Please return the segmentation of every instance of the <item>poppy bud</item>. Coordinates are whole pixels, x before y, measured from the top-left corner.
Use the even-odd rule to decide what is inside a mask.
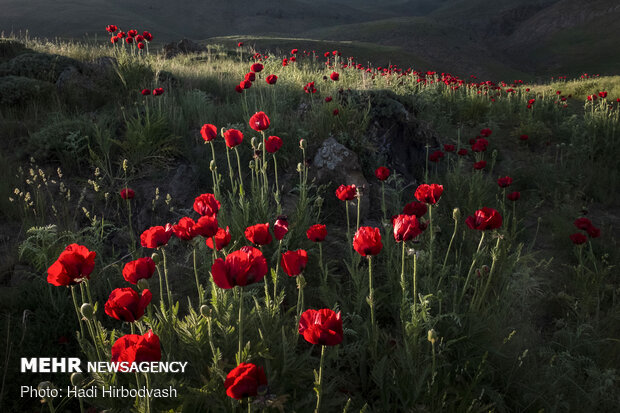
[[[453,209],[453,219],[456,221],[458,221],[461,215],[460,210],[458,207]]]
[[[149,284],[147,280],[143,278],[139,280],[138,279],[137,286],[140,290],[144,290],[149,288]]]
[[[483,264],[482,269],[483,272],[488,274],[490,271],[490,269],[488,265],[484,265]]]
[[[217,166],[216,165],[215,160],[211,160],[210,163],[210,169],[211,171],[215,171],[217,170]]]
[[[301,139],[299,143],[299,145],[301,149],[305,149],[306,147],[306,141],[305,139]]]
[[[77,387],[81,387],[84,381],[84,375],[78,372],[74,372],[70,377],[70,381],[73,386]]]
[[[81,306],[80,311],[83,317],[88,320],[92,320],[92,319],[94,315],[94,307],[89,303],[85,303]]]
[[[55,387],[51,382],[47,381],[43,381],[38,384],[37,389],[40,393],[47,395],[51,393],[50,390],[56,389],[55,388]],[[42,400],[47,401],[47,397],[44,396]]]
[[[438,334],[437,333],[434,329],[429,329],[428,332],[427,338],[429,342],[433,343],[434,345],[438,338]]]
[[[127,171],[128,167],[128,161],[129,160],[125,159],[123,161],[122,167],[125,172]]]
[[[211,311],[207,305],[202,305],[200,308],[200,313],[203,317],[207,317],[210,316]]]
[[[315,200],[315,204],[317,208],[321,208],[323,204],[324,200],[322,197],[318,196]]]
[[[298,163],[297,166],[296,170],[298,171],[296,172],[301,172],[303,170],[303,166],[302,163]]]
[[[156,252],[151,255],[151,258],[157,266],[161,260],[161,259],[158,253],[157,254]]]
[[[252,137],[251,140],[251,144],[252,148],[256,148],[256,146],[257,140],[256,142],[256,137]]]

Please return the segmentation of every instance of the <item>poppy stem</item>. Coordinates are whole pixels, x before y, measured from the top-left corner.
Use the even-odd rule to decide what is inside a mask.
[[[274,293],[273,295],[274,299],[274,303],[275,303],[277,295],[277,286],[278,276],[280,261],[281,254],[282,240],[279,241],[279,242],[277,255],[278,259],[276,259],[276,267],[275,272],[273,277],[274,285]]]
[[[211,150],[212,154],[213,167],[211,170],[212,174],[213,186],[213,190],[216,198],[219,198],[219,181],[217,177],[217,169],[215,153],[213,141],[210,141]]]
[[[316,384],[317,402],[315,410],[315,413],[319,413],[320,409],[322,394],[323,371],[325,354],[325,350],[326,346],[322,344],[321,349],[321,355],[319,369],[318,379]]]
[[[441,283],[447,262],[448,258],[454,239],[457,232],[458,224],[458,218],[455,214],[454,217],[454,230],[448,246],[442,267],[441,276],[437,288],[438,290],[440,287]]]
[[[353,256],[352,249],[352,243],[350,231],[350,224],[349,209],[348,204],[349,206],[349,201],[345,201],[345,206],[347,222],[347,239],[349,244],[350,254],[352,256]]]
[[[244,192],[243,183],[242,173],[240,163],[240,157],[237,146],[234,149],[236,154],[238,167],[239,178],[240,182],[240,186],[239,191],[240,197],[243,201],[244,196]]]
[[[377,333],[377,328],[375,318],[374,293],[372,271],[372,256],[368,255],[369,280],[369,294],[368,301],[370,308],[371,318],[372,344],[374,349],[376,345]]]
[[[78,320],[79,325],[81,334],[81,339],[85,338],[84,337],[84,331],[82,322],[82,318],[80,313],[80,309],[78,305],[77,298],[75,292],[75,286],[71,286],[71,291],[75,309]]]
[[[278,179],[278,175],[277,162],[275,152],[273,155],[274,167],[275,181],[276,185],[275,198],[277,205],[277,213],[280,214],[282,210],[280,202],[279,184]]]
[[[202,291],[200,284],[199,279],[197,268],[196,246],[194,246],[193,251],[193,266],[196,284],[198,295],[198,306],[202,305],[203,300],[203,296]]]
[[[480,241],[477,249],[472,260],[472,263],[469,269],[461,295],[459,300],[459,304],[460,304],[465,295],[466,291],[468,285],[476,262],[478,257],[478,254],[481,248],[486,232],[482,230],[482,233]]]
[[[164,274],[166,286],[168,301],[170,308],[171,312],[173,306],[172,297],[169,285],[168,273],[166,255],[164,247],[160,247],[162,253],[163,261]]]
[[[235,192],[234,178],[234,174],[230,158],[230,149],[227,145],[227,158],[229,170],[229,174],[231,186],[231,191]]]
[[[402,243],[401,264],[401,277],[402,299],[404,300],[406,296],[406,292],[405,271],[405,242],[403,239]]]
[[[323,257],[322,244],[320,241],[319,246],[319,262],[323,276],[323,284],[326,285],[327,285],[327,270],[323,262]]]
[[[356,189],[357,207],[357,214],[356,221],[357,226],[356,231],[359,230],[360,224],[360,220],[361,200],[361,193],[359,189],[359,188]]]
[[[413,305],[414,313],[415,313],[417,297],[417,251],[415,251],[414,256],[413,277]]]
[[[300,320],[302,311],[303,309],[303,304],[304,300],[303,291],[305,280],[303,279],[303,275],[299,274],[296,278],[298,292],[297,307],[297,311],[296,330],[299,325]]]
[[[238,345],[237,364],[240,364],[242,359],[243,341],[243,289],[240,285],[239,290],[239,312],[238,317],[239,315],[238,326]]]
[[[499,246],[501,238],[498,237],[496,245],[492,253],[492,264],[489,273],[487,277],[487,281],[480,297],[475,308],[478,309],[480,308],[489,288],[499,254]]]
[[[387,211],[385,199],[385,185],[384,181],[381,182],[382,186],[382,204],[383,220],[386,221],[387,221]]]
[[[145,375],[146,395],[146,413],[150,413],[150,399],[149,395],[150,391],[150,386],[149,373],[146,373],[145,371],[144,375]]]

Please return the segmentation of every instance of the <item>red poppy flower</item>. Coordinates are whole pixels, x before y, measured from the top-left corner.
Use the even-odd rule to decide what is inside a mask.
[[[217,129],[215,125],[211,124],[204,124],[201,129],[200,132],[202,137],[205,142],[210,142],[214,140],[217,136]]]
[[[146,248],[157,248],[161,246],[166,245],[173,234],[172,227],[167,223],[166,227],[160,226],[155,226],[148,229],[143,232],[140,237],[141,241],[141,245]]]
[[[138,49],[143,50],[145,48],[145,44],[140,42],[140,43],[137,44]]]
[[[418,235],[422,233],[418,220],[415,215],[409,215],[403,214],[397,216],[393,221],[393,234],[396,241],[397,242],[414,240]]]
[[[330,79],[333,81],[338,81],[339,79],[339,73],[338,73],[334,71],[330,75]]]
[[[115,36],[111,36],[110,41],[113,45],[114,44],[118,43],[119,39],[119,37]]]
[[[525,134],[521,134],[523,135],[520,135],[519,139],[523,141],[525,141],[529,139],[529,136]]]
[[[126,33],[122,31],[118,31],[120,32],[116,35],[120,38],[124,38],[126,35]]]
[[[426,214],[428,209],[425,203],[420,202],[416,201],[413,201],[407,204],[406,204],[403,210],[402,214],[409,215],[414,215],[419,218],[425,215]]]
[[[421,184],[416,190],[414,194],[415,198],[419,201],[428,204],[436,204],[439,200],[443,192],[443,186],[436,184]]]
[[[268,75],[265,80],[266,80],[267,83],[271,85],[275,85],[278,79],[278,77],[274,74],[270,74],[272,75]]]
[[[289,228],[289,224],[286,216],[279,216],[276,221],[274,225],[274,232],[275,238],[279,241],[283,239],[284,237],[288,232]]]
[[[585,217],[577,218],[574,222],[574,226],[578,228],[579,229],[587,231],[589,228],[593,226],[591,220]]]
[[[381,236],[379,228],[365,227],[360,227],[355,234],[353,241],[353,246],[356,252],[365,257],[369,255],[377,255],[382,249],[383,245],[381,240]]]
[[[507,199],[514,202],[520,198],[520,192],[516,191],[515,191],[508,194],[507,195]]]
[[[486,168],[487,162],[483,160],[478,162],[477,162],[473,164],[474,169],[479,170]]]
[[[247,227],[245,231],[245,237],[252,243],[256,245],[266,245],[272,242],[272,237],[269,231],[269,223],[264,224],[258,224],[251,226]]]
[[[152,277],[156,268],[155,263],[150,257],[144,257],[133,261],[126,263],[123,269],[122,274],[124,279],[128,282],[135,285],[141,279],[147,279]]]
[[[269,128],[270,124],[270,120],[265,113],[261,111],[256,113],[250,118],[249,123],[250,127],[254,130],[258,132],[264,131]]]
[[[112,291],[104,307],[107,315],[120,321],[127,322],[133,322],[139,320],[144,314],[146,308],[151,301],[152,297],[152,293],[147,289],[143,290],[141,295],[133,289],[129,287],[124,288],[117,288]]]
[[[215,235],[215,239],[217,250],[218,251],[225,247],[229,244],[231,240],[231,236],[230,231],[228,225],[225,230],[220,227]],[[206,239],[206,244],[209,248],[213,249],[213,237]]]
[[[212,193],[205,193],[195,198],[193,206],[194,211],[201,215],[207,215],[212,216],[217,215],[221,204],[215,197]]]
[[[138,33],[138,31],[134,29],[127,31],[128,36],[133,37],[135,37]]]
[[[172,228],[174,235],[181,239],[186,241],[190,240],[194,238],[193,228],[195,224],[194,220],[188,217],[184,217],[179,220],[179,223],[173,226]]]
[[[338,116],[339,114],[339,109],[337,108],[335,108],[332,113],[333,113],[333,116]]]
[[[109,25],[106,27],[106,31],[108,31],[110,33],[115,33],[118,29],[119,28],[115,25]]]
[[[277,136],[269,136],[265,144],[265,148],[268,153],[274,153],[276,152],[282,147],[283,143],[281,139]]]
[[[149,89],[143,89],[141,92],[141,93],[143,96],[147,96],[151,94],[151,90]]]
[[[156,96],[162,95],[164,93],[164,89],[160,87],[161,88],[157,88],[153,90],[153,95]]]
[[[128,44],[132,44],[134,39],[132,38],[134,37],[127,37],[125,40],[126,43]]]
[[[445,151],[448,152],[454,152],[456,148],[456,146],[451,144],[444,144],[443,146]]]
[[[236,85],[235,87],[235,91],[239,93],[242,93],[244,89],[241,85]]]
[[[218,226],[218,221],[215,215],[203,215],[196,221],[192,228],[192,232],[193,236],[202,236],[206,238],[210,238],[216,235],[219,229]]]
[[[262,367],[249,363],[241,363],[236,368],[229,372],[224,383],[226,389],[226,393],[228,396],[237,400],[241,400],[250,397],[258,396],[259,388],[267,386],[267,379]]]
[[[442,151],[438,150],[436,150],[429,155],[429,160],[436,163],[439,162],[440,159],[444,157],[444,153]]]
[[[301,274],[304,270],[307,264],[308,259],[308,255],[306,251],[302,249],[299,249],[295,251],[288,251],[282,254],[281,261],[281,265],[285,273],[292,277]]]
[[[148,42],[151,42],[153,40],[153,36],[150,32],[146,31],[144,31],[143,34],[144,39]]]
[[[332,101],[332,97],[330,96],[326,96],[328,97],[325,97],[324,101],[327,103],[331,102]]]
[[[488,137],[492,134],[492,130],[488,128],[487,128],[480,130],[480,136],[484,137]]]
[[[336,193],[337,198],[341,200],[342,201],[348,201],[352,200],[356,197],[357,191],[356,186],[354,185],[342,185],[337,188]]]
[[[282,61],[282,66],[285,67],[289,64],[287,63],[289,63],[287,58],[284,58]]]
[[[252,82],[246,79],[242,81],[241,81],[238,86],[243,90],[251,88],[252,84]]]
[[[574,233],[569,236],[570,240],[574,243],[573,244],[578,245],[585,244],[583,243],[587,242],[587,238],[584,234],[580,233]]]
[[[123,336],[116,340],[113,345],[111,351],[111,362],[124,362],[131,363],[154,362],[161,361],[161,349],[159,337],[150,330],[143,335],[131,334]]]
[[[250,80],[248,81],[254,82],[256,78],[256,74],[253,72],[247,72],[245,76],[245,80]]]
[[[598,93],[598,96],[602,98],[606,98],[608,94],[606,91],[602,91]]]
[[[504,188],[505,188],[511,185],[513,181],[513,180],[511,177],[507,176],[505,177],[500,177],[497,182],[498,182],[499,187]]]
[[[261,72],[263,70],[264,66],[260,63],[255,63],[251,65],[251,71],[257,73]]]
[[[123,188],[120,192],[121,197],[125,200],[129,199],[133,199],[135,195],[135,193],[132,189],[128,188]]]
[[[457,154],[460,156],[464,156],[468,154],[468,150],[463,148],[463,149],[458,150]]]
[[[228,254],[225,259],[219,258],[213,264],[211,270],[214,282],[219,288],[229,289],[235,286],[243,286],[261,281],[267,273],[268,269],[266,260],[261,251],[254,247],[244,246],[239,250]]]
[[[489,143],[486,139],[482,138],[480,138],[475,141],[475,143],[471,146],[471,150],[474,152],[482,152],[486,151]]]
[[[465,222],[469,228],[477,230],[490,230],[499,228],[502,224],[502,218],[498,211],[488,207],[484,207],[481,209],[476,211],[473,216],[467,217]]]
[[[375,175],[379,181],[385,181],[390,175],[390,171],[387,167],[381,166],[375,170]]]
[[[324,240],[327,235],[327,230],[325,225],[321,224],[316,224],[314,225],[313,225],[308,229],[306,234],[308,239],[314,242],[320,242],[324,241]]]
[[[239,42],[237,46],[240,47],[242,47],[244,43],[243,42]]]
[[[233,148],[238,145],[242,143],[243,139],[243,135],[239,130],[233,129],[229,129],[224,132],[224,138],[227,146],[232,149]]]
[[[333,346],[340,344],[343,339],[343,326],[340,312],[336,313],[330,309],[319,309],[321,310],[308,309],[301,314],[299,325],[299,332],[307,342],[318,345]]]
[[[298,53],[298,49],[296,48],[291,50],[291,54],[294,55]]]
[[[315,82],[313,81],[306,84],[303,89],[304,89],[305,93],[307,93],[312,94],[317,92],[317,90],[315,87]]]
[[[48,274],[47,281],[51,284],[57,286],[65,286],[78,284],[85,279],[89,279],[94,268],[95,262],[96,252],[89,251],[87,247],[74,243],[67,246],[64,251],[60,254],[58,258],[47,270]]]

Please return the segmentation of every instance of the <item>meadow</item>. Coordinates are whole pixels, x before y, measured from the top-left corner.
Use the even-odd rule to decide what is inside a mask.
[[[146,35],[109,29],[113,40],[104,44],[0,38],[0,186],[2,350],[1,411],[99,412],[305,411],[340,412],[518,412],[613,411],[619,405],[620,311],[618,279],[620,76],[576,75],[532,84],[520,79],[491,81],[393,65],[375,66],[337,50],[296,48],[257,50],[240,41],[203,45],[200,52],[164,58]],[[20,357],[78,357],[90,361],[188,361],[186,373],[19,374]],[[75,387],[177,388],[177,398],[70,397],[22,399],[17,384],[29,384],[42,389]],[[346,148],[355,160],[328,174],[316,161],[329,137]]]

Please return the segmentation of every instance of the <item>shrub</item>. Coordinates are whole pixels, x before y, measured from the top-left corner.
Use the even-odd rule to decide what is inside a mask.
[[[45,81],[18,76],[5,76],[0,78],[0,106],[8,106],[23,105],[33,101],[44,102],[51,98],[55,93],[53,84]]]
[[[81,63],[78,61],[64,56],[41,53],[24,53],[1,65],[0,68],[0,75],[7,75],[22,76],[51,82],[55,82],[58,78],[61,72],[69,66],[80,67]]]

